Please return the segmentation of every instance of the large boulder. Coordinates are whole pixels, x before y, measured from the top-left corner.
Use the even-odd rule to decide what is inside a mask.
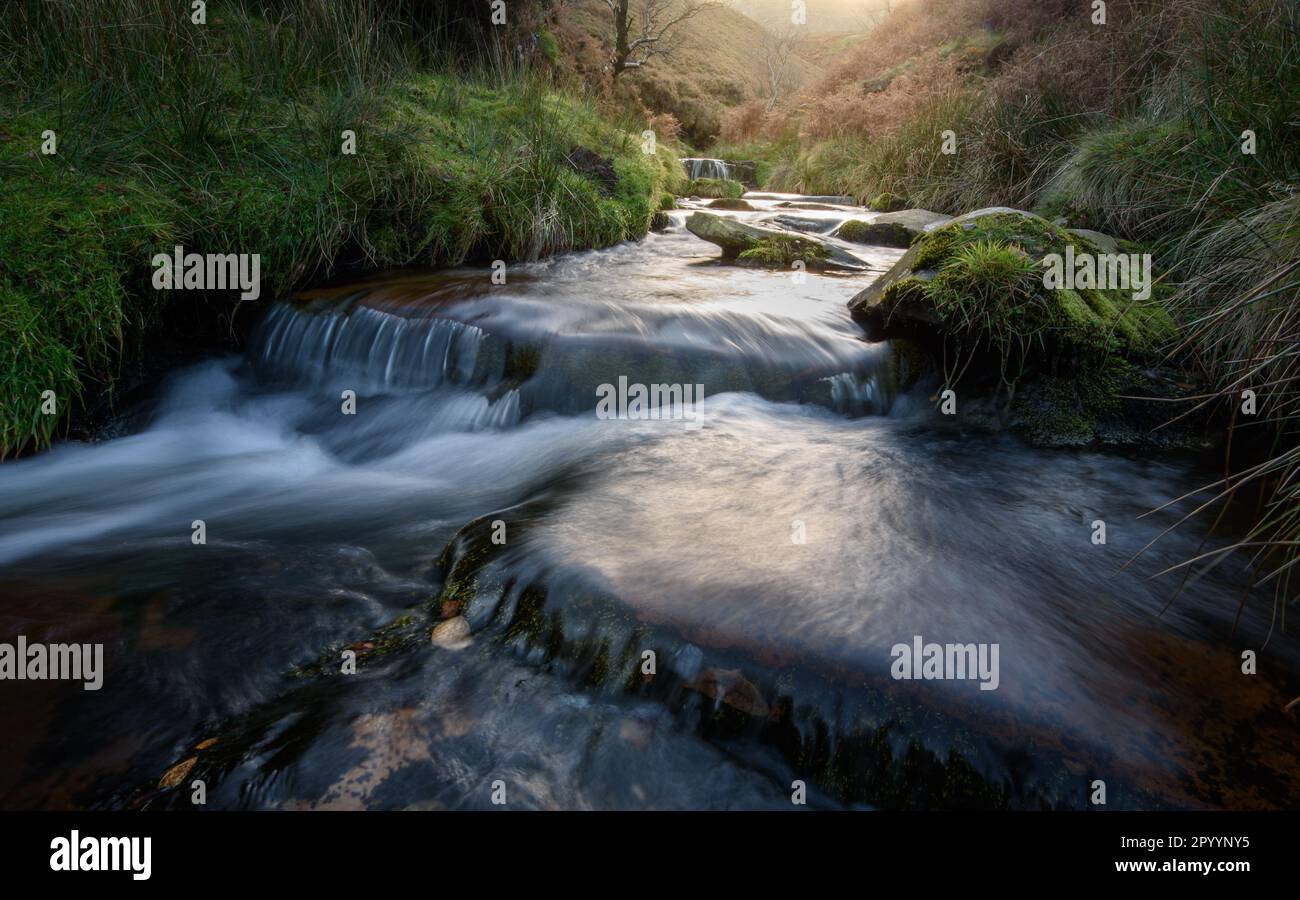
[[[922,233],[889,271],[849,301],[853,314],[874,338],[907,337],[926,349],[938,360],[946,360],[952,377],[961,372],[960,384],[951,384],[967,408],[988,410],[1003,402],[996,415],[1041,445],[1083,444],[1122,432],[1122,420],[1139,414],[1122,400],[1133,393],[1163,394],[1146,382],[1164,347],[1177,333],[1157,294],[1139,300],[1137,290],[1046,284],[1044,260],[1051,254],[1097,255],[1110,252],[1098,243],[1028,212],[994,207],[966,214]]]
[[[784,231],[752,225],[734,219],[703,212],[695,212],[686,221],[687,229],[701,239],[718,245],[722,250],[722,258],[755,265],[788,266],[796,260],[801,260],[808,269],[835,269],[862,271],[869,268],[863,260],[822,241]]]
[[[952,217],[922,209],[909,209],[877,215],[872,221],[850,220],[839,227],[834,236],[843,240],[858,243],[897,247],[908,247],[917,236],[932,228],[952,221]]]

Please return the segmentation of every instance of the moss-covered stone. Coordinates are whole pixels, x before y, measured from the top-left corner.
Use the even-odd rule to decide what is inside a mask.
[[[758,240],[754,246],[740,253],[738,258],[744,262],[775,266],[789,266],[797,262],[823,261],[828,258],[829,254],[825,246],[817,242],[794,236],[779,235]]]
[[[743,183],[728,179],[701,178],[690,182],[686,187],[682,196],[694,196],[708,199],[727,198],[738,199],[746,192]]]
[[[1178,332],[1157,288],[1148,299],[1137,300],[1135,290],[1087,287],[1047,287],[1044,260],[1051,254],[1092,254],[1094,258],[1105,252],[1096,242],[1031,214],[1003,208],[970,213],[919,237],[893,269],[849,303],[855,313],[877,337],[909,336],[946,361],[963,360],[962,393],[970,398],[1006,391],[1010,424],[1038,444],[1086,444],[1095,438],[1101,421],[1124,414],[1119,397],[1143,379],[1134,363],[1151,363]]]
[[[859,220],[850,220],[840,227],[835,235],[841,239],[856,243],[901,247],[909,247],[914,235],[898,223],[870,223]]]
[[[887,321],[899,316],[938,325],[949,336],[986,341],[1005,354],[1027,339],[1038,342],[1042,354],[1051,359],[1113,353],[1142,357],[1150,356],[1177,333],[1173,321],[1155,296],[1140,302],[1130,292],[1098,288],[1050,289],[1043,284],[1043,261],[1050,253],[1064,254],[1068,245],[1078,254],[1100,254],[1098,246],[1035,215],[1011,210],[995,210],[982,214],[969,214],[918,238],[913,248],[882,280],[887,283],[878,291],[866,290],[849,304],[853,309]]]
[[[867,207],[870,211],[887,213],[901,210],[907,207],[906,201],[894,194],[888,192],[884,192],[876,196],[868,203]]]
[[[746,200],[733,198],[719,198],[711,201],[707,206],[711,209],[721,209],[731,211],[754,211],[754,207]]]
[[[894,212],[882,213],[870,222],[854,219],[843,223],[835,233],[836,237],[850,242],[908,248],[915,239],[926,232],[927,228],[932,228],[950,220],[948,216],[922,209],[907,209]]]

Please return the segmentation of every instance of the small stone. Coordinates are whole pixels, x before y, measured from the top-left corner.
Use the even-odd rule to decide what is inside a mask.
[[[438,624],[431,632],[432,645],[455,651],[464,649],[471,644],[470,636],[471,632],[468,620],[463,616],[457,616]]]

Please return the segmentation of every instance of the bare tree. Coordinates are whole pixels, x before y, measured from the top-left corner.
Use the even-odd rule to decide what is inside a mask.
[[[625,70],[642,67],[651,57],[669,52],[678,33],[679,26],[702,11],[721,5],[711,0],[603,0],[611,16],[611,34],[613,47],[611,61],[614,80]]]
[[[764,82],[763,87],[767,98],[766,112],[770,113],[788,89],[795,87],[790,61],[793,56],[797,42],[797,29],[791,25],[779,32],[765,30],[761,40],[764,68]]]

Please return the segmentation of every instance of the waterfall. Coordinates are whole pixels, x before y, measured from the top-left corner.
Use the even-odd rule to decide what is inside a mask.
[[[472,376],[484,333],[475,326],[440,318],[407,318],[360,306],[346,312],[307,313],[287,304],[278,304],[269,311],[255,338],[253,358],[260,374],[297,384],[344,379],[351,385],[373,390],[429,387],[448,382],[465,383]]]
[[[732,175],[732,168],[725,160],[710,158],[683,158],[682,161],[691,180],[697,180],[701,178],[722,179],[730,179]]]

